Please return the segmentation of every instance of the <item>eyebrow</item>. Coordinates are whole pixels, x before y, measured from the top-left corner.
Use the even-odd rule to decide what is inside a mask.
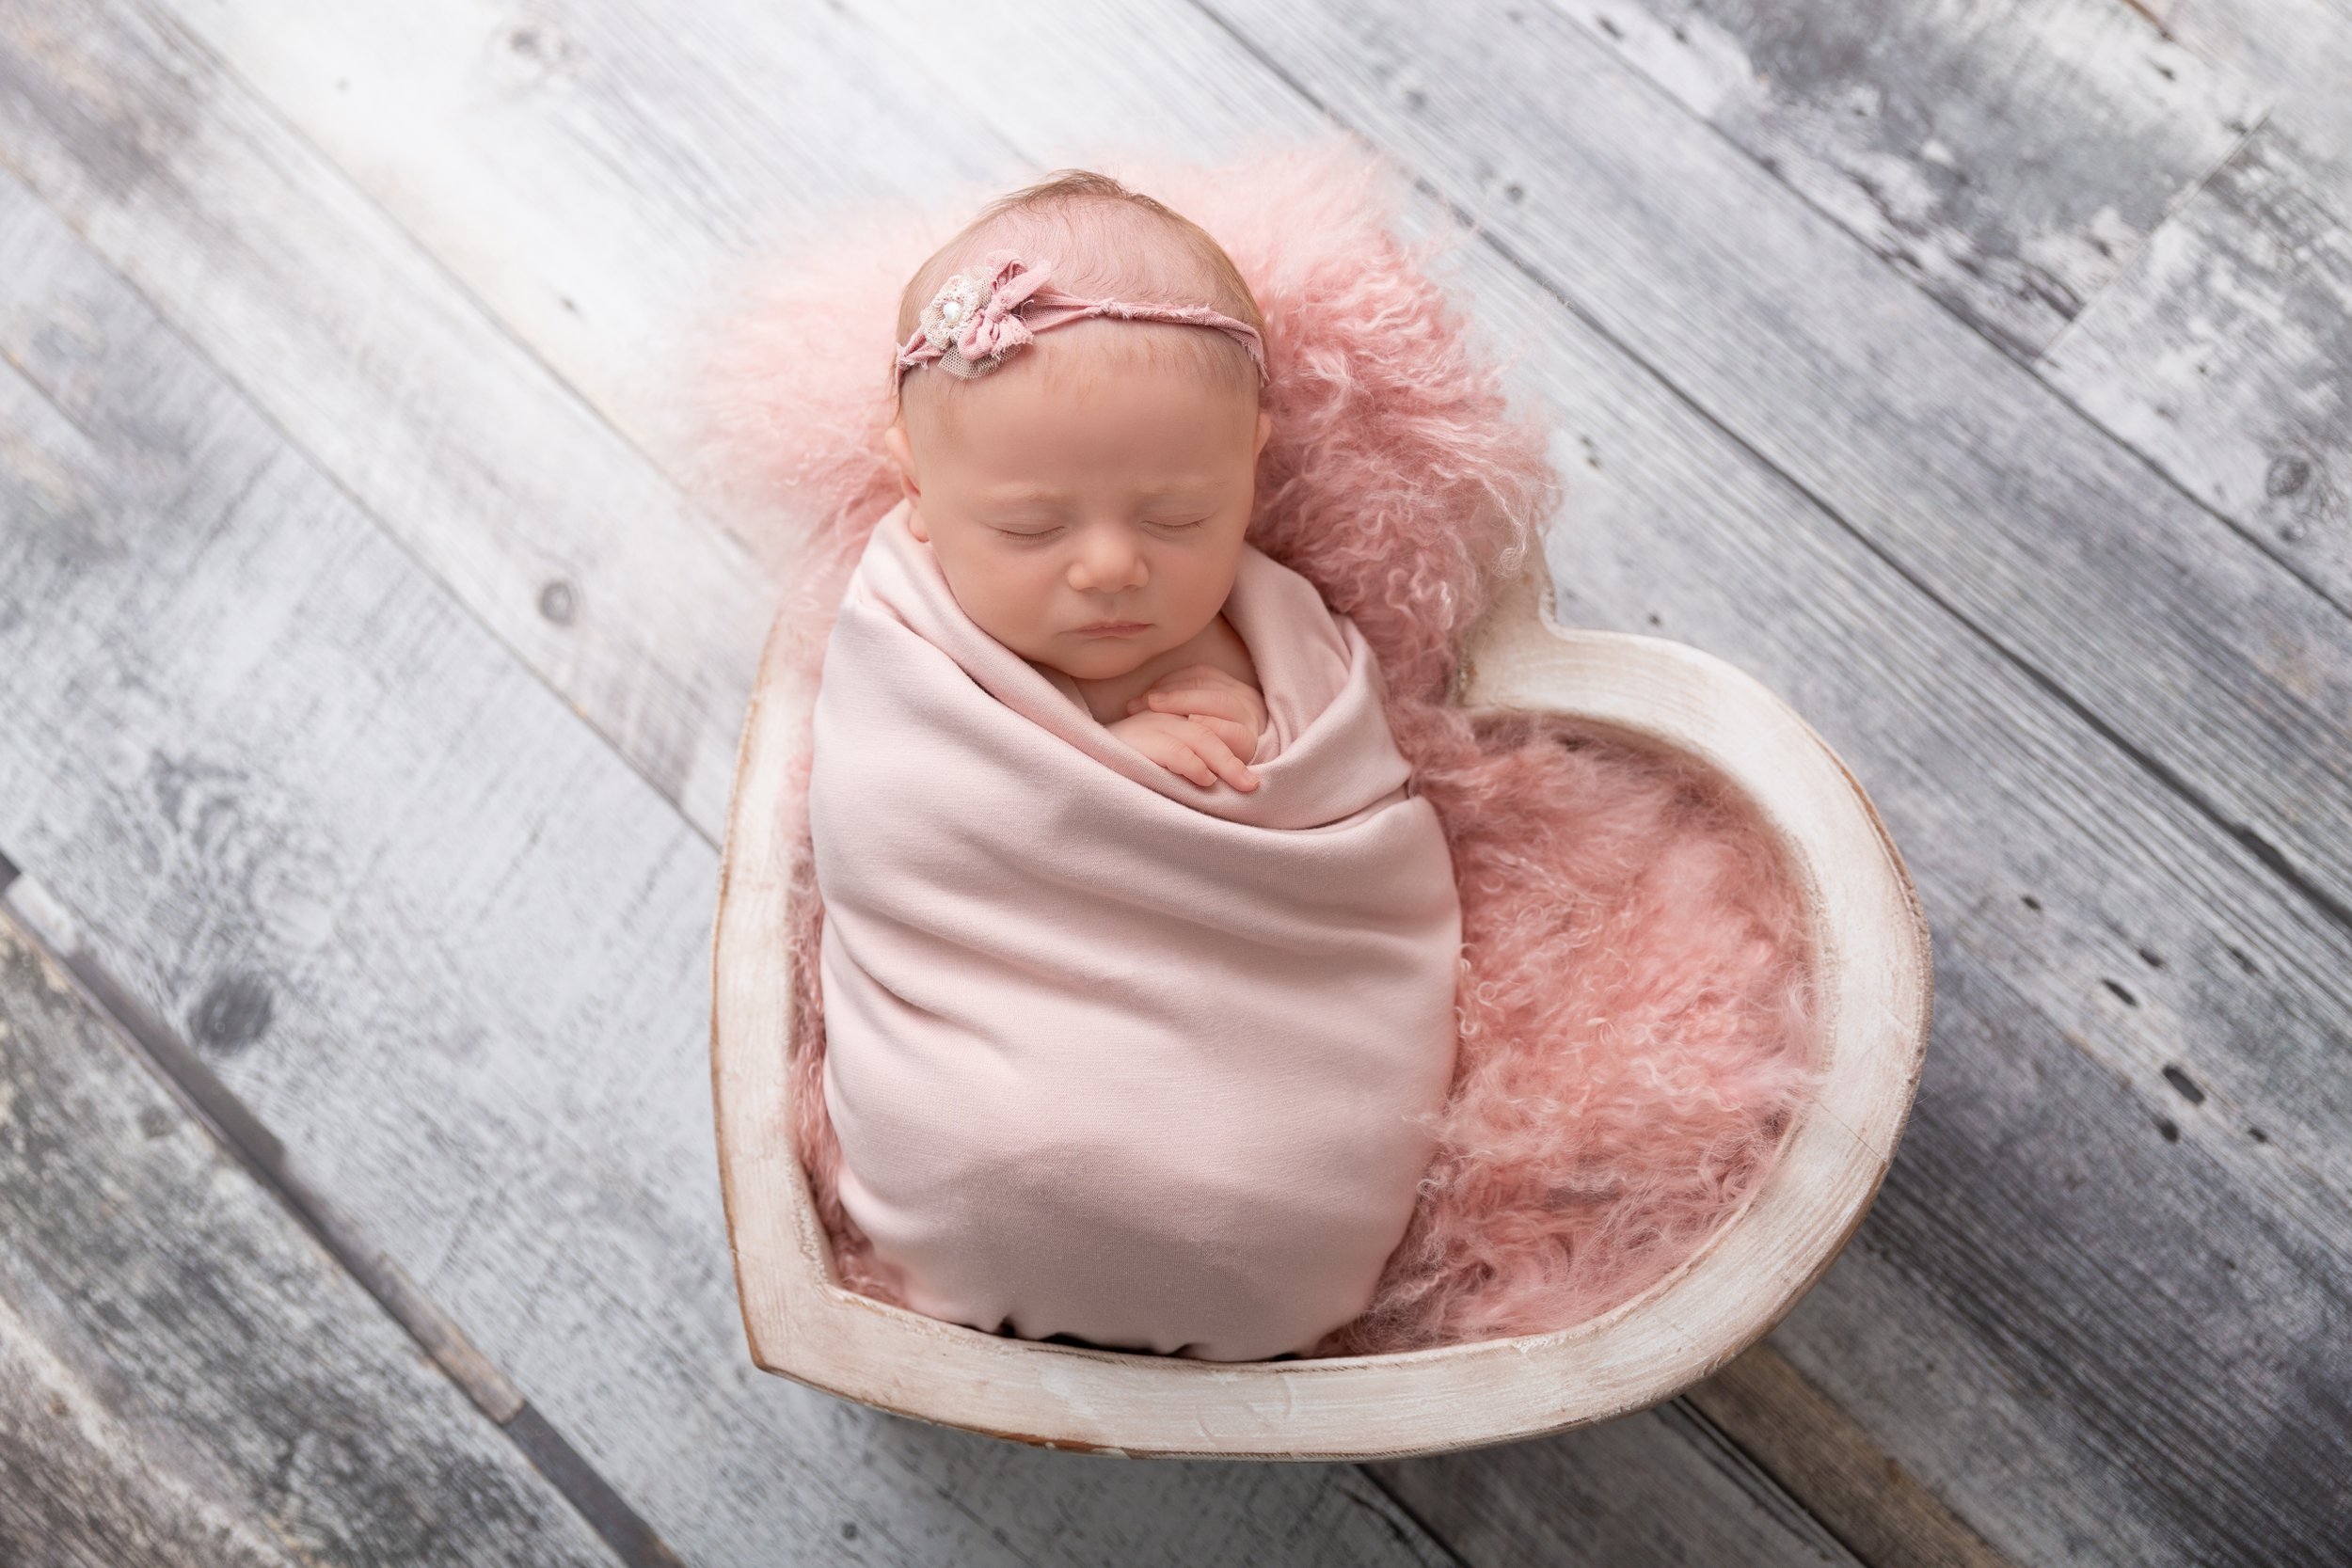
[[[1012,485],[983,492],[979,499],[983,504],[1010,505],[1061,501],[1065,494],[1045,485]],[[1138,499],[1145,502],[1200,496],[1216,488],[1217,481],[1206,477],[1168,482],[1143,493]]]

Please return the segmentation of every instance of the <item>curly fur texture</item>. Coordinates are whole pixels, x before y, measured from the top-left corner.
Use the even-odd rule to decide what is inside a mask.
[[[1762,822],[1706,768],[1553,717],[1462,711],[1448,701],[1467,633],[1562,499],[1544,428],[1507,407],[1500,366],[1481,353],[1432,272],[1462,232],[1406,243],[1396,230],[1406,182],[1395,167],[1339,138],[1248,153],[1219,166],[1119,165],[1106,168],[1200,223],[1225,245],[1267,314],[1274,434],[1263,455],[1250,542],[1308,578],[1362,629],[1382,661],[1394,735],[1446,826],[1465,912],[1456,1073],[1417,1212],[1366,1312],[1316,1345],[1314,1355],[1388,1353],[1565,1328],[1613,1308],[1670,1274],[1738,1210],[1770,1167],[1795,1110],[1815,1090],[1805,911]],[[985,192],[940,212],[867,211],[830,225],[821,247],[755,257],[681,356],[692,481],[777,577],[791,655],[815,671],[843,589],[873,523],[897,498],[879,438],[892,413],[886,379],[898,289]],[[818,1087],[824,1034],[815,959],[822,914],[809,863],[804,766],[777,807],[794,819],[796,1125],[793,1129],[846,1287],[904,1305],[834,1193],[839,1155]]]

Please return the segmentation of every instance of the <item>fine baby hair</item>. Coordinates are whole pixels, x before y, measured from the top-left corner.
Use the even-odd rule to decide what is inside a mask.
[[[783,608],[771,657],[812,680],[851,566],[896,492],[880,433],[922,399],[948,407],[961,382],[918,369],[971,349],[996,363],[1024,347],[1013,299],[982,336],[967,332],[986,291],[1030,276],[1003,261],[1044,262],[1055,309],[1114,301],[1207,309],[1232,325],[1145,318],[1118,324],[1136,353],[1181,356],[1259,393],[1275,431],[1261,458],[1249,542],[1311,581],[1377,650],[1391,731],[1444,826],[1462,899],[1458,1051],[1435,1160],[1371,1308],[1311,1353],[1375,1355],[1567,1329],[1623,1306],[1690,1261],[1758,1188],[1818,1078],[1807,904],[1771,829],[1699,759],[1544,712],[1457,707],[1468,633],[1522,571],[1563,495],[1545,423],[1511,408],[1502,376],[1436,278],[1433,265],[1462,235],[1401,238],[1406,182],[1393,168],[1337,139],[1200,167],[1169,164],[1129,178],[1074,170],[995,200],[942,245],[939,214],[872,213],[829,227],[823,249],[759,259],[694,356],[695,451],[704,491],[775,574]],[[825,1035],[814,976],[820,911],[807,868],[804,749],[776,783],[792,965],[789,1127],[840,1285],[900,1306],[837,1198],[838,1155],[818,1090]],[[982,265],[969,295],[943,292]],[[924,312],[961,298],[957,322]]]
[[[898,303],[898,341],[890,382],[903,410],[906,374],[929,363],[964,379],[993,372],[1039,331],[1100,318],[1212,328],[1248,356],[1239,368],[1232,349],[1193,334],[1140,335],[1135,344],[1152,363],[1172,356],[1234,385],[1257,388],[1266,380],[1263,316],[1246,280],[1219,243],[1197,224],[1153,198],[1095,170],[1069,169],[993,199],[915,271]]]
[[[1223,333],[1244,345],[1263,382],[1266,373],[1260,330],[1207,307],[1084,299],[1055,288],[1045,280],[1046,267],[1024,261],[1013,250],[993,250],[981,265],[955,275],[923,309],[918,325],[896,356],[894,368],[900,384],[906,372],[931,364],[966,380],[992,372],[1040,332],[1082,320],[1102,318],[1207,327]]]

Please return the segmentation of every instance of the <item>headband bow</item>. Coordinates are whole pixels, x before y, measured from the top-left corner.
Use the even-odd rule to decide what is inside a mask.
[[[902,382],[907,372],[930,363],[965,379],[990,373],[1041,331],[1094,317],[1194,325],[1219,331],[1244,344],[1257,369],[1262,386],[1269,377],[1260,334],[1250,325],[1205,306],[1089,300],[1064,292],[1046,281],[1044,267],[1025,264],[1013,250],[991,250],[982,264],[949,277],[921,312],[920,325],[896,355],[896,382]]]

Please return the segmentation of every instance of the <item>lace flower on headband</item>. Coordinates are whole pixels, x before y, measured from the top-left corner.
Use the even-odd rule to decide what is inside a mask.
[[[1043,267],[1027,265],[1013,250],[990,251],[984,262],[949,277],[922,310],[919,326],[897,354],[895,375],[900,383],[909,371],[930,363],[963,379],[990,373],[1040,332],[1085,319],[1103,318],[1193,325],[1222,332],[1246,346],[1263,384],[1269,375],[1259,332],[1247,324],[1204,306],[1084,299],[1048,284]]]
[[[953,276],[920,314],[924,337],[933,349],[946,350],[955,337],[986,305],[991,294],[986,281],[972,270]]]

